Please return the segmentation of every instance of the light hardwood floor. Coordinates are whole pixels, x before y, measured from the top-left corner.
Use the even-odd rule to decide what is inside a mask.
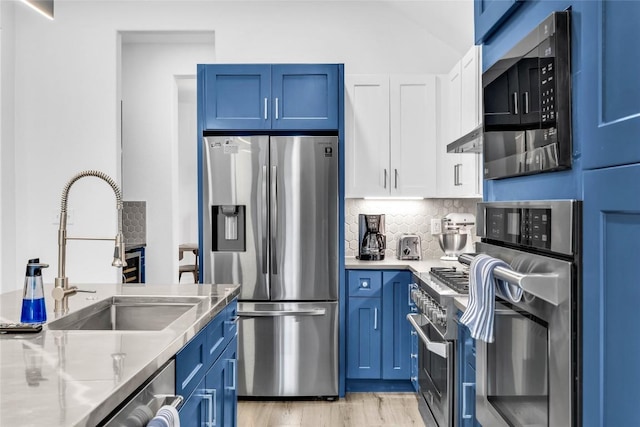
[[[329,427],[372,427],[383,426],[406,427],[425,427],[418,411],[417,399],[415,393],[348,393],[345,398],[333,402],[321,401],[248,401],[240,400],[238,404],[238,427],[320,427],[324,426]]]

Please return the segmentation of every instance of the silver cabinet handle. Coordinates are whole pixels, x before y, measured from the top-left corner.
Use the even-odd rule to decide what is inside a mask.
[[[268,207],[267,202],[267,172],[268,170],[266,165],[263,165],[262,172],[262,207],[261,205],[262,212],[262,216],[261,220],[262,222],[262,270],[263,274],[268,274],[268,251],[267,226],[268,228],[267,219],[267,211]]]
[[[527,114],[529,113],[529,92],[524,92],[524,104],[523,109],[524,107],[524,113]]]
[[[514,113],[515,115],[519,114],[518,111],[518,93],[516,92],[514,92],[512,96],[513,96],[514,108]]]
[[[376,308],[374,308],[374,330],[377,330],[378,328],[378,309]]]
[[[449,354],[447,343],[442,343],[432,342],[426,335],[420,326],[416,318],[420,318],[425,316],[418,314],[408,314],[406,317],[411,324],[421,340],[429,351],[443,358],[447,359]]]
[[[278,120],[279,118],[279,100],[276,96],[275,101],[275,119]]]
[[[460,173],[461,167],[464,165],[460,164],[456,164],[455,166],[454,164],[454,186],[461,186],[462,184],[460,177]]]
[[[228,390],[235,390],[236,388],[236,378],[237,360],[235,359],[228,359],[229,364],[232,368],[231,374],[233,381],[232,385],[230,386],[224,387]]]
[[[462,418],[464,419],[468,419],[472,418],[472,414],[467,414],[467,388],[472,387],[476,384],[474,383],[463,382],[462,384],[463,388],[462,392],[463,396],[462,409]]]
[[[217,393],[216,389],[203,389],[204,394],[199,394],[198,396],[208,401],[208,409],[207,414],[208,420],[205,424],[209,427],[215,427],[217,423],[217,416],[216,412],[217,400]]]
[[[267,110],[268,108],[268,100],[265,96],[264,101],[264,119],[267,120],[268,116]]]
[[[396,169],[394,169],[395,173],[395,183],[394,188],[397,189],[398,187],[398,170]]]
[[[384,172],[384,187],[386,190],[387,186],[387,170],[385,167]]]
[[[325,315],[326,311],[325,309],[311,309],[307,310],[271,310],[273,311],[265,310],[243,311],[238,312],[238,316],[243,317],[272,317],[295,316],[321,316]]]
[[[277,180],[277,166],[272,166],[271,181],[271,252],[272,275],[278,274],[277,268],[278,266],[276,239],[277,239],[278,223],[278,209]]]

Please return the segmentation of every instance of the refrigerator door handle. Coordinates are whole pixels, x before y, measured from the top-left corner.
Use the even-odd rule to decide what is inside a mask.
[[[308,309],[306,310],[265,310],[243,311],[238,311],[238,316],[243,317],[272,317],[295,316],[323,316],[327,313],[325,309]]]
[[[262,174],[263,172],[262,181],[262,268],[263,274],[268,274],[268,260],[267,245],[268,243],[267,232],[267,172],[268,170],[266,165],[263,165]]]
[[[277,267],[278,264],[276,239],[278,231],[278,209],[277,180],[277,166],[272,166],[271,181],[271,252],[272,274],[278,274]]]

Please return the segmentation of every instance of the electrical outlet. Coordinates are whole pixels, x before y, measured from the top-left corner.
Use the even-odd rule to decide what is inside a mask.
[[[442,222],[440,219],[432,218],[431,221],[431,233],[432,235],[441,234],[442,232]]]
[[[69,209],[68,211],[67,209],[67,225],[73,225],[75,216],[74,211],[73,209]],[[53,214],[52,220],[52,224],[57,225],[59,225],[60,221],[60,212],[59,210],[55,210]]]

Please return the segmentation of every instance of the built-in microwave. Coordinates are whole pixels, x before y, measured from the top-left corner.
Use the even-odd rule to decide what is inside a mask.
[[[571,168],[572,159],[570,41],[570,11],[553,13],[482,74],[483,94],[483,149],[484,179],[492,179],[554,171]]]

